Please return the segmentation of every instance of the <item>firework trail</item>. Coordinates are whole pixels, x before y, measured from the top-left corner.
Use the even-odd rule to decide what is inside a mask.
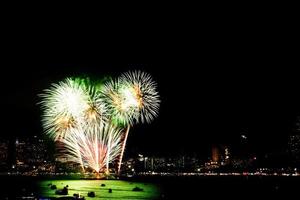
[[[110,124],[103,124],[103,125],[86,129],[84,134],[82,134],[81,130],[75,130],[70,136],[65,138],[60,141],[64,143],[64,146],[61,151],[61,158],[64,158],[69,161],[75,162],[80,164],[82,168],[89,167],[93,169],[97,172],[103,172],[105,168],[108,170],[108,164],[116,160],[121,151],[121,137],[120,137],[122,133],[120,129],[114,127]]]

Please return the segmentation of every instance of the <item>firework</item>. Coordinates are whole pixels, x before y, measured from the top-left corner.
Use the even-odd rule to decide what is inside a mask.
[[[43,125],[47,134],[56,141],[58,141],[62,144],[62,148],[60,149],[61,157],[73,162],[79,163],[82,167],[88,166],[98,172],[102,170],[105,165],[108,171],[109,163],[113,162],[118,156],[121,150],[121,131],[113,126],[108,122],[106,116],[106,107],[101,98],[98,90],[86,81],[81,79],[67,79],[57,84],[52,84],[51,88],[47,90],[41,96],[43,100],[41,102],[43,111]]]
[[[95,126],[103,125],[101,124],[107,122],[107,115],[108,115],[106,106],[102,99],[101,98],[101,93],[93,85],[86,83],[82,83],[83,88],[84,86],[85,91],[88,96],[87,101],[87,105],[88,105],[84,111],[83,112],[83,119],[82,123],[89,128]]]
[[[121,130],[109,124],[103,124],[103,125],[82,130],[78,129],[73,132],[70,136],[63,139],[61,141],[64,145],[61,151],[61,157],[67,160],[73,162],[78,163],[83,167],[89,167],[97,172],[101,172],[105,169],[108,170],[109,164],[116,160],[121,151]]]
[[[150,123],[156,116],[157,118],[160,103],[160,99],[157,90],[157,84],[153,81],[151,76],[147,73],[140,71],[130,71],[123,74],[120,79],[123,86],[120,92],[126,101],[128,106],[135,111],[134,118],[137,122],[146,123],[144,122]]]
[[[54,84],[41,95],[42,99],[41,103],[43,111],[43,117],[42,121],[46,134],[56,141],[60,141],[63,144],[60,157],[66,158],[69,161],[75,162],[80,164],[82,168],[89,167],[98,172],[109,169],[109,164],[117,160],[119,173],[130,127],[137,123],[149,123],[157,116],[160,102],[156,84],[149,74],[139,71],[125,73],[119,78],[106,82],[102,88],[97,87],[89,82],[89,79],[66,79],[58,84]]]
[[[129,71],[131,72],[124,73],[119,80],[120,84],[118,88],[118,93],[123,101],[122,102],[123,107],[130,111],[131,123],[128,123],[128,126],[124,134],[122,145],[122,149],[119,160],[118,171],[120,172],[121,165],[124,152],[129,132],[130,125],[132,125],[132,122],[139,123],[137,122],[145,123],[145,122],[149,123],[158,115],[158,111],[160,103],[159,95],[157,91],[157,87],[155,83],[150,75],[144,72],[138,71]]]
[[[60,137],[64,137],[73,131],[79,126],[82,121],[83,114],[89,107],[88,101],[89,97],[83,87],[72,79],[66,79],[58,84],[52,84],[51,88],[44,91],[44,94],[40,95],[42,98],[41,102],[43,111],[43,117],[42,121],[44,126],[45,132],[52,138],[56,140]]]
[[[109,116],[112,122],[117,125],[125,126],[129,124],[133,124],[135,116],[136,113],[134,108],[130,106],[128,102],[126,97],[122,91],[124,90],[124,84],[123,86],[119,79],[115,79],[117,80],[111,80],[105,84],[101,92],[101,97],[105,103],[109,114]]]

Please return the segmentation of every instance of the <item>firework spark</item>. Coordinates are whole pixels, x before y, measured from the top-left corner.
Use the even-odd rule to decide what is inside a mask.
[[[149,74],[141,71],[130,71],[123,74],[120,79],[124,88],[120,91],[126,100],[127,104],[135,111],[134,117],[137,122],[146,123],[144,122],[150,123],[156,116],[157,118],[160,103],[160,99],[159,95],[157,91],[157,85]]]
[[[107,122],[107,115],[108,115],[106,106],[102,99],[101,98],[101,94],[95,87],[88,84],[84,84],[84,86],[85,90],[88,95],[87,104],[88,105],[84,111],[83,112],[84,117],[83,118],[83,122],[86,126],[90,127],[91,126],[96,126],[103,125],[101,124]]]
[[[52,138],[57,139],[62,136],[64,137],[77,128],[78,124],[79,125],[84,112],[89,108],[88,101],[89,97],[83,87],[71,79],[67,79],[57,84],[52,84],[51,88],[44,91],[45,93],[41,95],[42,99],[41,103],[43,111],[43,120],[42,120],[46,133]]]
[[[78,129],[73,132],[70,136],[63,139],[60,141],[65,145],[61,151],[61,155],[60,157],[72,162],[78,163],[83,167],[89,167],[98,172],[103,172],[105,168],[108,171],[109,164],[116,160],[121,151],[121,137],[122,131],[119,129],[109,124],[103,124],[103,125],[82,130]]]
[[[117,125],[120,125],[125,126],[129,124],[133,124],[134,115],[136,114],[134,109],[131,106],[123,92],[122,93],[124,87],[118,79],[114,80],[111,80],[105,84],[101,92],[101,97],[105,103],[110,114],[110,118],[112,122],[113,122]]]

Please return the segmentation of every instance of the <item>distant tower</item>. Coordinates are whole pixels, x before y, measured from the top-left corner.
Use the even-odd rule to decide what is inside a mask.
[[[296,161],[300,160],[300,116],[298,116],[297,119],[293,133],[289,136],[288,143],[288,150],[293,159]]]
[[[224,160],[222,160],[226,163],[224,164],[229,164],[231,160],[231,156],[229,147],[227,146],[225,146],[224,149]]]
[[[300,160],[300,134],[294,134],[289,136],[288,147],[289,152],[293,159],[298,160]]]
[[[299,156],[300,150],[300,134],[298,135],[291,135],[289,138],[289,147],[290,151],[292,154],[293,155],[297,157],[299,157],[300,155]]]
[[[7,140],[0,140],[0,171],[3,168],[7,168],[8,166],[7,167],[8,157],[8,149],[9,141]]]
[[[26,163],[27,165],[28,163],[26,159],[30,157],[27,150],[29,145],[25,142],[28,142],[24,140],[19,140],[17,137],[15,144],[16,157],[16,161],[15,161],[17,166],[20,167],[26,167]]]
[[[220,155],[218,147],[215,145],[213,145],[212,148],[212,162],[214,162],[219,163],[220,159]]]
[[[225,156],[225,160],[230,159],[230,155],[229,148],[227,147],[225,147],[224,152]]]
[[[151,170],[154,170],[154,159],[155,158],[151,157]]]

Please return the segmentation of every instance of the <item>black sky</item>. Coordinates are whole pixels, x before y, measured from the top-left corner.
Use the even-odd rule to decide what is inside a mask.
[[[141,69],[150,73],[157,82],[162,101],[159,117],[151,125],[141,125],[134,128],[130,136],[128,148],[133,151],[137,149],[142,152],[158,154],[163,153],[194,152],[205,155],[212,143],[235,145],[239,143],[241,133],[246,134],[253,149],[258,152],[280,151],[287,143],[287,138],[295,124],[296,117],[300,115],[299,74],[297,70],[299,66],[296,33],[296,29],[291,22],[275,18],[256,19],[252,21],[251,17],[243,18],[236,16],[225,18],[219,16],[213,19],[197,20],[183,22],[169,21],[165,27],[162,22],[154,29],[154,25],[128,26],[130,32],[120,30],[102,33],[86,28],[83,34],[79,34],[77,28],[66,26],[45,26],[28,25],[20,26],[5,37],[4,58],[1,64],[1,103],[2,107],[1,136],[8,137],[27,135],[42,134],[37,95],[52,84],[69,76],[86,75],[95,77],[116,76],[129,70]]]

